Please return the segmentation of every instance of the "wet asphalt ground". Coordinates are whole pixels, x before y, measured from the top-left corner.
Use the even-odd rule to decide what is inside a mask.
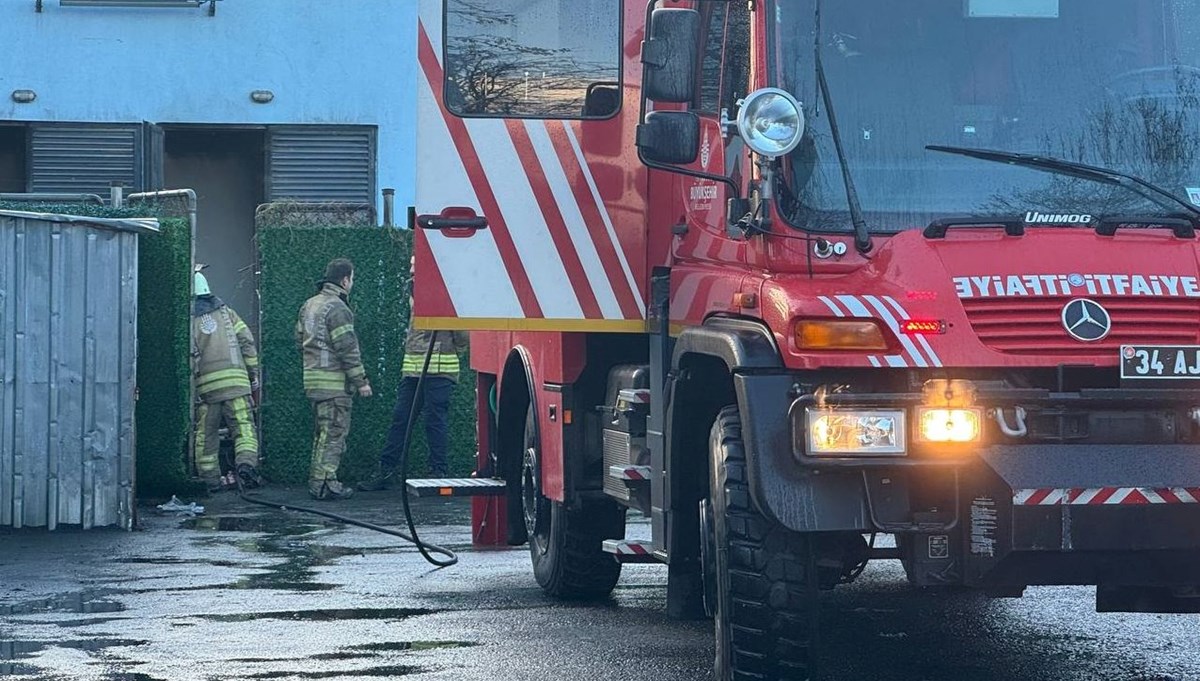
[[[460,551],[460,565],[435,572],[401,539],[319,518],[246,505],[231,494],[204,501],[208,513],[189,520],[142,509],[140,532],[0,532],[0,677],[19,679],[80,679],[146,681],[185,679],[368,679],[525,680],[529,679],[695,681],[711,679],[712,635],[709,622],[674,622],[664,616],[666,570],[655,566],[627,566],[611,600],[590,606],[557,603],[544,596],[533,581],[526,550],[471,550],[468,504],[463,500],[422,500],[415,508],[426,538]],[[1092,588],[1032,588],[1022,600],[990,600],[968,593],[923,593],[908,587],[897,562],[873,563],[859,581],[824,598],[822,678],[898,680],[1200,680],[1200,616],[1095,614]],[[360,496],[335,508],[366,520],[394,526],[400,522],[398,492]],[[268,494],[307,505],[302,493],[275,488]],[[643,536],[649,528],[639,519],[630,532]]]

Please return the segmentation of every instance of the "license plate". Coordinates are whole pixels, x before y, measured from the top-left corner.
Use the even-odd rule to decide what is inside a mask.
[[[1121,380],[1144,381],[1200,381],[1200,346],[1165,346],[1136,345],[1121,347]]]

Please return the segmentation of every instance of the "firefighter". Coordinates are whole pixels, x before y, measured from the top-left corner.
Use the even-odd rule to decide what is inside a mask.
[[[222,489],[219,461],[219,431],[222,420],[230,427],[234,441],[236,475],[244,488],[260,487],[258,441],[251,412],[250,397],[259,384],[259,360],[252,333],[237,313],[212,293],[206,278],[200,271],[204,266],[198,265],[194,274],[194,302],[192,318],[193,370],[198,400],[194,448],[197,473],[212,492]]]
[[[407,445],[405,438],[411,410],[416,399],[416,390],[431,341],[434,341],[434,347],[423,386],[421,403],[429,451],[430,476],[444,479],[448,474],[448,427],[450,402],[453,389],[458,380],[460,367],[459,355],[467,350],[469,334],[463,331],[438,332],[435,342],[432,331],[414,329],[412,321],[412,299],[410,295],[410,312],[400,388],[385,446],[381,452],[378,470],[372,479],[359,483],[359,490],[372,491],[386,489],[396,472],[401,453]],[[413,263],[410,259],[410,278],[413,271]]]
[[[303,356],[303,384],[313,409],[315,426],[309,481],[310,495],[319,500],[335,500],[349,498],[354,491],[337,480],[337,474],[349,429],[353,393],[365,398],[371,397],[372,390],[362,362],[358,339],[354,329],[354,316],[346,302],[354,284],[354,266],[348,259],[338,258],[328,264],[323,278],[318,284],[318,292],[301,307],[296,328],[296,337]]]

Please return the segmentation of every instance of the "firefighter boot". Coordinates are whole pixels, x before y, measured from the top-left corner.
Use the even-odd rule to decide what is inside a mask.
[[[385,468],[381,468],[369,479],[358,483],[357,488],[361,491],[367,492],[384,490],[389,488],[396,473],[395,469]]]
[[[244,463],[238,465],[236,469],[237,479],[242,489],[256,489],[262,486],[262,479],[255,467],[249,464]]]
[[[331,501],[349,499],[353,494],[353,489],[344,485],[340,482],[336,480],[327,480],[310,482],[309,490],[311,496],[315,499],[325,501]]]

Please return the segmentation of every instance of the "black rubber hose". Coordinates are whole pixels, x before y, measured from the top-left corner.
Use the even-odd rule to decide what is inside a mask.
[[[250,503],[268,507],[307,513],[333,519],[341,522],[398,537],[415,545],[425,560],[438,568],[451,566],[458,563],[458,556],[451,550],[437,545],[424,542],[419,539],[410,507],[407,485],[408,471],[408,458],[416,418],[420,411],[423,399],[424,381],[427,375],[438,333],[434,331],[425,356],[406,426],[405,445],[401,452],[399,465],[401,480],[403,512],[410,534],[346,516],[309,507],[294,506],[255,497],[247,493],[243,488],[240,476],[237,477],[240,498]],[[444,555],[445,559],[435,558],[432,554]]]
[[[419,538],[410,508],[409,496],[407,488],[408,470],[408,456],[410,451],[413,432],[417,416],[420,411],[424,395],[424,382],[427,376],[433,352],[437,342],[439,332],[435,330],[432,333],[418,380],[405,434],[405,445],[401,452],[399,465],[401,478],[400,483],[403,489],[402,502],[406,522],[412,537],[411,541],[428,563],[440,567],[448,567],[457,563],[458,559],[455,553],[443,547],[422,542]],[[447,556],[445,560],[433,558],[430,551]]]

